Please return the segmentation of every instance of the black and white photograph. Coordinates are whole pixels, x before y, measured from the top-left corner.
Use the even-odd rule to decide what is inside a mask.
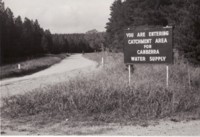
[[[0,136],[106,136],[200,136],[200,0],[0,0],[0,127]]]

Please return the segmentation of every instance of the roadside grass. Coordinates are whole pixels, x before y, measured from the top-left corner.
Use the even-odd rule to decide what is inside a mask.
[[[56,55],[49,55],[42,57],[26,61],[16,63],[12,64],[4,65],[5,66],[0,66],[0,79],[8,78],[12,77],[16,77],[25,75],[34,73],[47,68],[59,62],[63,59],[69,55],[66,54],[60,54]],[[18,69],[18,64],[22,65],[21,66],[21,69]]]
[[[3,99],[2,116],[15,119],[19,118],[32,117],[36,118],[39,117],[44,119],[59,120],[95,121],[108,122],[124,122],[124,123],[136,120],[140,120],[157,119],[174,116],[181,114],[183,117],[188,114],[194,118],[200,118],[200,68],[189,66],[191,81],[191,87],[189,87],[188,80],[187,66],[181,61],[173,65],[169,65],[169,88],[166,87],[166,65],[152,65],[148,64],[140,65],[134,65],[131,80],[131,87],[128,83],[128,72],[126,67],[123,62],[123,54],[119,53],[105,53],[105,64],[100,71],[86,75],[80,75],[68,82],[61,83],[57,85],[44,88],[40,88],[22,95],[18,95]],[[91,54],[85,54],[84,56],[100,63],[102,54],[93,53]]]

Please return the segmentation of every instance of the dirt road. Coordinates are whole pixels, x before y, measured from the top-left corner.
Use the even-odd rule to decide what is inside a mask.
[[[78,75],[78,73],[90,72],[92,70],[96,69],[96,67],[97,63],[92,61],[85,58],[80,54],[75,54],[65,59],[58,64],[54,65],[53,66],[49,68],[34,74],[25,76],[24,77],[14,78],[7,79],[0,81],[0,88],[1,98],[18,94],[22,94],[26,92],[30,91],[34,89],[44,87],[50,85],[54,85],[61,82],[68,80],[73,77]]]
[[[135,125],[126,125],[114,123],[100,124],[95,124],[84,122],[79,122],[75,123],[69,120],[69,121],[64,120],[57,123],[50,123],[47,125],[42,125],[34,126],[36,125],[30,122],[25,122],[28,120],[18,120],[16,121],[2,120],[2,133],[6,135],[93,135],[114,136],[112,135],[119,136],[125,135],[128,136],[170,136],[200,136],[200,120],[184,121],[178,122],[174,122],[168,119],[169,120],[149,121],[151,122]]]

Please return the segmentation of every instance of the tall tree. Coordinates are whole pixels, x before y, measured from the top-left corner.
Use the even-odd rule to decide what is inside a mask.
[[[115,0],[110,9],[111,11],[109,21],[107,24],[106,28],[107,30],[107,40],[110,46],[110,49],[120,49],[122,42],[121,44],[123,37],[122,35],[123,31],[124,27],[125,29],[124,24],[124,9],[122,3],[122,1],[120,0]]]
[[[106,46],[105,41],[105,33],[101,32],[99,32],[95,29],[93,30],[91,30],[87,32],[86,31],[85,38],[88,42],[91,48],[97,51],[101,51],[103,50],[102,48]]]

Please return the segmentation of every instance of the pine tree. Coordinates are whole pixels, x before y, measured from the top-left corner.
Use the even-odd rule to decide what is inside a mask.
[[[123,29],[125,28],[124,25],[124,17],[123,8],[123,4],[121,0],[115,0],[110,9],[111,11],[111,12],[110,16],[109,21],[106,25],[108,26],[106,26],[107,32],[107,41],[109,45],[109,48],[112,49],[120,49],[120,48],[122,45],[122,43],[121,43],[123,39]]]

